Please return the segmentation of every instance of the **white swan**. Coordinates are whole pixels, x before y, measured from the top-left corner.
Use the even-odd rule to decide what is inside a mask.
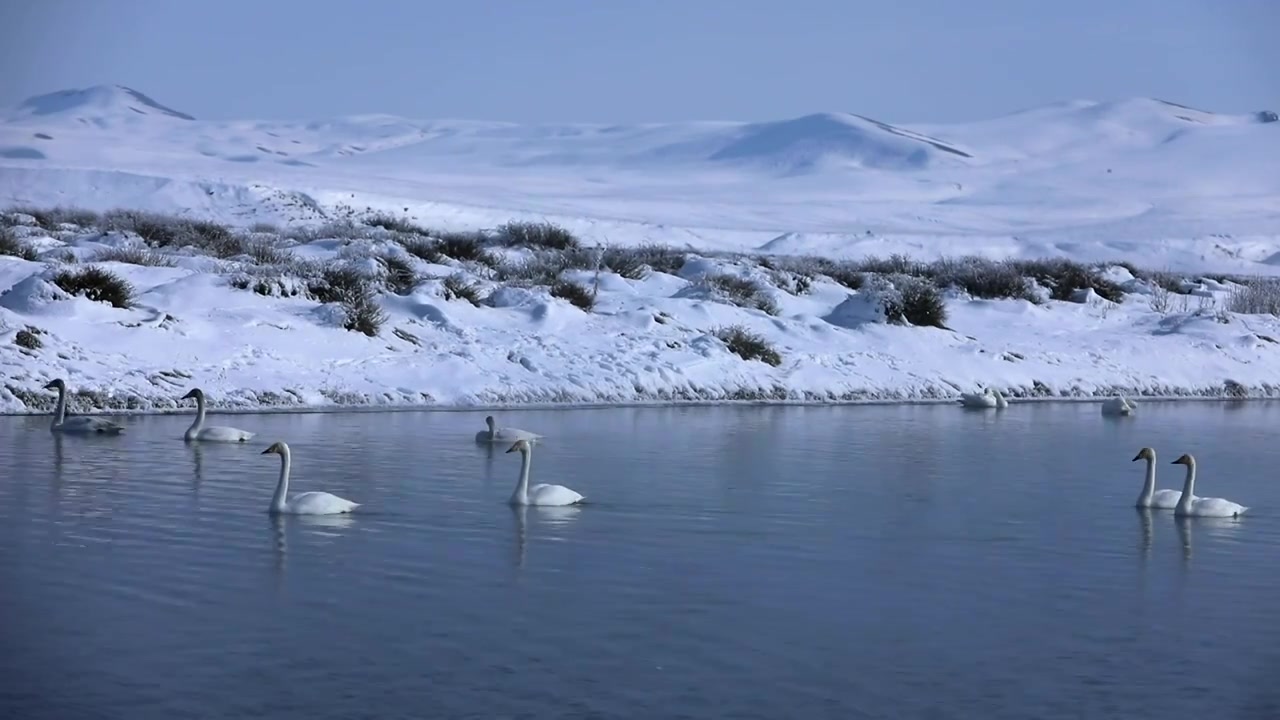
[[[83,434],[119,434],[124,430],[123,426],[105,418],[89,416],[77,416],[67,420],[65,416],[67,403],[65,382],[61,378],[51,381],[43,389],[56,389],[59,395],[50,431],[57,432]]]
[[[180,399],[184,400],[194,398],[197,404],[197,414],[195,419],[184,435],[184,439],[188,441],[229,442],[247,442],[256,434],[229,426],[203,426],[206,412],[204,395],[201,389],[195,387]]]
[[[1008,407],[1008,402],[1000,391],[987,387],[983,391],[974,393],[962,393],[960,399],[962,406],[970,408],[995,408],[1002,409]]]
[[[330,515],[350,512],[361,504],[356,503],[326,492],[306,492],[298,494],[286,501],[291,464],[291,456],[289,446],[280,440],[264,450],[262,454],[278,454],[282,457],[279,481],[271,502],[268,512],[272,513],[306,515]]]
[[[1187,473],[1183,493],[1175,508],[1175,516],[1222,517],[1236,517],[1244,513],[1249,508],[1221,498],[1212,498],[1194,497],[1193,493],[1196,476],[1196,462],[1192,454],[1184,454],[1172,463],[1187,465]]]
[[[532,443],[542,438],[542,436],[522,429],[505,427],[501,428],[496,427],[495,418],[491,415],[484,418],[489,430],[476,432],[476,442],[515,442],[521,440],[526,440]]]
[[[1113,398],[1109,398],[1102,403],[1101,412],[1103,416],[1129,416],[1136,413],[1136,404],[1132,403],[1122,396]]]
[[[1147,465],[1144,485],[1136,503],[1137,508],[1173,509],[1178,503],[1182,495],[1181,491],[1169,489],[1155,490],[1155,470],[1156,455],[1154,449],[1149,447],[1143,447],[1131,461],[1146,460]]]
[[[563,506],[575,504],[584,500],[584,496],[564,486],[547,484],[539,484],[529,487],[529,477],[531,461],[531,443],[527,440],[521,439],[514,443],[507,453],[519,451],[522,456],[522,465],[518,482],[509,502],[514,505]]]

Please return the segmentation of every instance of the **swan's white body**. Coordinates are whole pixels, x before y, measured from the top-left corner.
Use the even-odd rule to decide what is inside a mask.
[[[531,461],[531,443],[523,439],[516,442],[506,453],[519,451],[522,456],[522,464],[518,482],[509,502],[514,505],[557,506],[573,505],[584,500],[584,496],[564,486],[548,484],[537,484],[529,487],[529,477]]]
[[[496,427],[494,416],[486,416],[486,422],[488,430],[476,432],[476,442],[490,442],[513,443],[524,439],[532,444],[543,436],[519,428]]]
[[[1132,461],[1145,459],[1147,464],[1144,484],[1136,503],[1136,507],[1160,509],[1174,509],[1183,495],[1182,491],[1169,489],[1155,490],[1155,466],[1156,458],[1155,451],[1151,448],[1147,447],[1141,449]]]
[[[306,492],[298,494],[286,500],[291,466],[291,456],[289,446],[283,442],[276,442],[261,454],[275,453],[281,456],[281,469],[278,484],[267,512],[275,514],[314,515],[329,515],[352,512],[359,504],[326,492]]]
[[[1110,398],[1102,402],[1101,411],[1102,415],[1107,416],[1129,416],[1136,413],[1136,405],[1130,402],[1126,398],[1122,397]]]
[[[1008,407],[1008,402],[1000,391],[989,388],[985,388],[982,392],[972,393],[962,393],[960,400],[961,404],[965,407],[972,408],[995,408],[1002,409]]]
[[[186,441],[194,441],[240,443],[247,442],[256,434],[229,426],[216,426],[204,427],[204,423],[206,411],[204,393],[198,388],[194,388],[182,400],[194,398],[197,403],[197,412],[196,419],[183,436]]]
[[[67,403],[65,382],[61,379],[56,379],[45,386],[45,389],[57,389],[59,395],[50,431],[75,434],[119,434],[124,430],[123,426],[105,418],[89,416],[77,416],[69,419],[65,417]]]
[[[1234,502],[1220,498],[1211,498],[1195,497],[1193,493],[1196,476],[1196,465],[1194,457],[1189,454],[1185,454],[1173,463],[1187,465],[1187,473],[1182,495],[1174,510],[1176,516],[1212,517],[1220,518],[1229,517],[1236,517],[1244,513],[1248,508]]]

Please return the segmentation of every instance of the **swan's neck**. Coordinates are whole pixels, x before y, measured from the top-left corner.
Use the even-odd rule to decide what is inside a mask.
[[[528,489],[531,459],[531,452],[527,451],[521,452],[522,460],[520,475],[518,483],[512,498],[512,502],[519,505],[528,505]]]
[[[1144,484],[1138,500],[1138,506],[1145,506],[1149,505],[1153,497],[1155,488],[1155,478],[1156,470],[1154,461],[1148,458],[1145,463],[1147,464]]]
[[[487,422],[489,438],[492,441],[496,436],[496,423],[491,418]]]
[[[1178,507],[1182,509],[1188,508],[1191,504],[1196,476],[1196,467],[1193,460],[1187,467],[1186,477],[1182,494],[1179,500]]]
[[[54,415],[54,418],[52,427],[56,429],[64,423],[65,417],[66,405],[67,401],[65,388],[59,387],[59,395]]]
[[[196,417],[193,423],[187,431],[185,435],[186,439],[193,439],[202,427],[205,417],[206,410],[205,407],[205,401],[202,395],[197,395],[195,399],[197,403],[197,412]]]
[[[285,508],[285,501],[288,489],[289,478],[291,465],[290,451],[286,450],[281,453],[281,468],[277,486],[271,502],[270,510],[273,512],[283,512]]]

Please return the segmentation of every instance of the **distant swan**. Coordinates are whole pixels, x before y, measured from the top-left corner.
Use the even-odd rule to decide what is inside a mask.
[[[254,437],[255,433],[228,426],[217,426],[203,427],[206,412],[205,405],[205,397],[201,389],[195,387],[180,399],[184,400],[194,398],[197,403],[197,414],[193,424],[189,427],[184,436],[186,441],[231,442],[243,443]]]
[[[1187,465],[1187,473],[1183,493],[1175,508],[1175,516],[1222,517],[1236,517],[1244,513],[1248,508],[1233,502],[1219,498],[1198,498],[1193,496],[1194,485],[1196,477],[1196,462],[1192,454],[1184,454],[1172,463]]]
[[[1130,402],[1122,396],[1113,398],[1109,398],[1102,403],[1101,412],[1103,416],[1129,416],[1136,413],[1136,405]]]
[[[529,487],[529,477],[531,461],[531,445],[529,441],[521,439],[514,443],[507,453],[519,451],[522,456],[522,464],[519,479],[515,490],[509,502],[513,505],[560,506],[570,505],[584,501],[584,496],[564,486],[547,484],[539,484]]]
[[[83,434],[119,434],[124,430],[123,426],[105,418],[89,416],[77,416],[66,420],[65,416],[67,403],[65,382],[61,378],[51,381],[43,389],[56,389],[59,394],[53,420],[50,431],[57,432]]]
[[[476,432],[476,442],[515,442],[521,440],[526,440],[532,443],[542,438],[542,436],[522,429],[506,427],[500,428],[496,427],[495,418],[491,415],[484,418],[489,430]]]
[[[279,480],[268,511],[272,513],[304,515],[330,515],[350,512],[361,504],[356,503],[326,492],[306,492],[298,494],[286,502],[291,464],[291,456],[289,447],[285,442],[281,441],[273,444],[261,454],[275,453],[281,456],[281,468]]]
[[[1156,457],[1155,450],[1149,447],[1143,447],[1131,461],[1146,460],[1147,465],[1144,485],[1136,503],[1137,508],[1173,509],[1178,503],[1182,495],[1181,491],[1169,489],[1155,491]]]
[[[962,406],[970,408],[995,408],[1002,409],[1008,407],[1008,402],[1000,391],[987,387],[982,392],[970,393],[962,393],[960,400]]]

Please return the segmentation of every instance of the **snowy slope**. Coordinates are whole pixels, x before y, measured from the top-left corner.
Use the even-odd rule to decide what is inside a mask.
[[[1201,278],[1205,273],[1280,274],[1280,125],[1265,114],[1219,114],[1150,99],[1066,102],[966,125],[896,125],[848,113],[822,113],[768,122],[699,122],[621,126],[573,124],[540,126],[369,115],[320,121],[202,121],[127,87],[96,87],[34,97],[0,115],[0,204],[151,210],[230,223],[320,224],[367,210],[388,211],[437,230],[477,230],[514,220],[549,220],[576,232],[585,243],[633,246],[655,242],[699,251],[678,274],[654,273],[640,281],[604,274],[595,312],[583,312],[541,290],[510,292],[472,272],[493,301],[482,307],[440,296],[440,280],[460,267],[419,266],[431,280],[412,293],[380,298],[391,319],[376,339],[337,328],[331,307],[300,298],[267,298],[228,286],[228,263],[179,254],[174,268],[104,263],[134,283],[139,304],[128,311],[57,294],[46,281],[69,248],[87,261],[107,247],[136,244],[136,238],[98,235],[93,229],[21,230],[42,252],[38,263],[0,255],[0,361],[5,379],[0,411],[40,408],[38,385],[61,374],[74,386],[121,393],[143,407],[163,408],[190,383],[240,404],[621,402],[733,398],[850,399],[947,397],[989,383],[1026,395],[1107,393],[1221,394],[1234,383],[1265,395],[1280,366],[1269,338],[1280,337],[1273,317],[1225,313],[1230,288]],[[777,317],[699,296],[698,273],[723,266],[767,279],[759,266],[707,258],[716,250],[850,258],[901,253],[924,259],[973,254],[994,258],[1068,257],[1182,272],[1198,288],[1171,308],[1153,309],[1151,283],[1132,280],[1121,304],[949,298],[950,330],[840,321],[850,290],[818,277],[811,293],[794,294],[768,284],[782,310]],[[709,334],[715,327],[742,324],[772,341],[786,358],[779,368],[740,359]],[[43,329],[46,350],[20,353],[9,340],[27,324]],[[320,240],[288,249],[314,259],[337,258],[345,242]]]

